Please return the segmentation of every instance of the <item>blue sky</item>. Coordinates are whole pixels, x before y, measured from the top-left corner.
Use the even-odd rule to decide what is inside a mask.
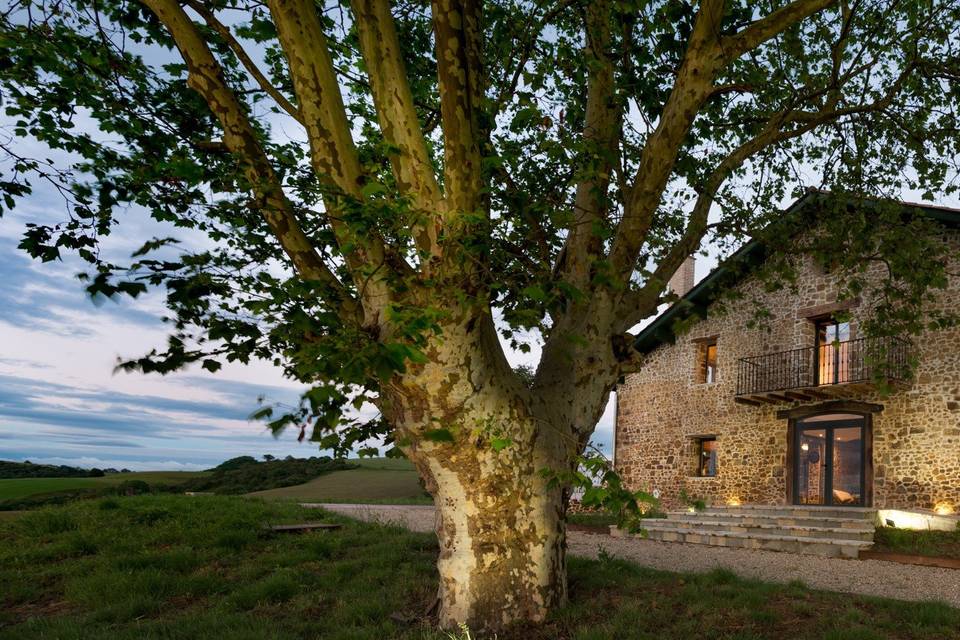
[[[114,373],[117,357],[133,357],[163,343],[162,304],[157,294],[135,301],[92,303],[74,274],[81,268],[73,262],[40,264],[32,262],[16,245],[25,217],[19,213],[0,220],[0,458],[64,463],[85,466],[125,466],[131,468],[204,468],[226,458],[241,454],[316,455],[316,445],[298,444],[293,433],[275,440],[259,423],[249,422],[246,417],[257,407],[257,396],[290,403],[297,400],[299,385],[283,379],[277,370],[267,364],[228,367],[216,377],[198,368],[166,376]],[[114,244],[135,243],[140,237],[117,237]],[[39,193],[30,203],[42,203],[46,194]]]
[[[67,254],[62,262],[38,263],[16,247],[26,222],[52,219],[63,214],[57,195],[41,188],[0,220],[0,459],[67,464],[88,467],[125,467],[133,469],[203,469],[236,455],[317,456],[317,445],[297,442],[292,430],[275,439],[260,423],[247,420],[261,395],[272,401],[295,403],[302,388],[268,363],[226,366],[214,375],[197,367],[165,376],[113,372],[118,358],[136,357],[165,342],[166,330],[161,320],[165,310],[158,292],[136,299],[91,301],[76,276],[85,266]],[[143,215],[131,210],[104,246],[105,253],[124,258],[149,236],[170,234]],[[601,422],[595,440],[609,452],[613,417],[612,404]],[[534,363],[538,353],[509,355],[513,363]],[[186,247],[204,239],[184,237]]]

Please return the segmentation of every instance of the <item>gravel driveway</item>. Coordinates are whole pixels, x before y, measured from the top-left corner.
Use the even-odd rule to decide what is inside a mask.
[[[783,553],[622,538],[572,531],[568,535],[568,550],[581,557],[596,558],[600,549],[613,556],[629,560],[650,568],[675,572],[705,572],[718,567],[727,568],[742,576],[772,582],[801,581],[811,588],[893,598],[903,600],[940,600],[960,608],[960,570],[908,565],[875,560],[852,560]],[[412,530],[429,532],[434,530],[434,510],[432,506],[330,504],[310,505],[362,520],[399,524]]]

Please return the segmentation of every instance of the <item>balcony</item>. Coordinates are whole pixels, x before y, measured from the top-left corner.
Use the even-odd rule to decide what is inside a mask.
[[[831,398],[831,390],[841,386],[848,388],[865,388],[879,381],[898,382],[907,380],[910,374],[910,357],[912,346],[908,340],[898,337],[878,337],[859,339],[742,358],[738,362],[736,402],[757,406],[766,403],[775,403]]]

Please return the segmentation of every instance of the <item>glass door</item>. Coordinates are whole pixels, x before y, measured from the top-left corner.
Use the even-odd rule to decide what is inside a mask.
[[[805,505],[864,506],[865,451],[864,434],[864,417],[852,414],[828,414],[799,420],[796,427],[794,470],[795,503]]]
[[[826,504],[826,451],[827,447],[826,430],[811,427],[799,431],[798,463],[796,467],[797,471],[797,490],[798,504],[809,505],[821,505]]]
[[[856,426],[836,426],[830,429],[832,435],[831,442],[832,449],[830,474],[831,478],[831,489],[830,494],[831,504],[840,505],[863,506],[864,461],[863,424]]]

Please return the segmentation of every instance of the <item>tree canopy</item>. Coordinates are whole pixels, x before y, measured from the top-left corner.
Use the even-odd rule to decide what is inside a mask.
[[[709,243],[734,243],[763,228],[791,192],[810,184],[858,194],[896,195],[905,187],[930,197],[955,190],[958,6],[950,1],[645,2],[437,2],[273,3],[273,16],[261,2],[80,2],[11,1],[2,18],[5,126],[3,187],[7,209],[44,180],[60,191],[66,204],[63,220],[29,224],[21,246],[44,261],[73,250],[92,265],[85,277],[91,295],[135,295],[162,286],[173,315],[168,345],[122,366],[163,373],[196,361],[213,372],[226,360],[269,359],[309,385],[308,410],[328,428],[345,425],[342,406],[376,396],[380,383],[424,357],[420,349],[448,310],[427,294],[454,283],[462,304],[493,309],[504,341],[522,351],[551,335],[598,293],[615,298],[616,332],[625,332],[664,302],[663,284],[685,257]],[[134,206],[171,225],[170,237],[149,238],[126,265],[102,260],[98,248]],[[16,140],[30,137],[69,156],[66,167],[22,154]],[[196,229],[211,238],[206,251],[176,252],[176,229]],[[386,425],[368,424],[345,443],[349,446]]]

